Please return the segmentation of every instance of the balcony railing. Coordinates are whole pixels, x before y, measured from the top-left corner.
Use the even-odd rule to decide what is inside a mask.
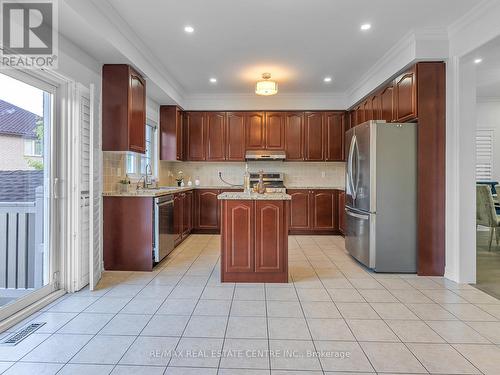
[[[44,283],[44,222],[44,208],[43,189],[41,185],[36,191],[36,197],[34,202],[0,202],[0,289],[29,289],[41,287]]]

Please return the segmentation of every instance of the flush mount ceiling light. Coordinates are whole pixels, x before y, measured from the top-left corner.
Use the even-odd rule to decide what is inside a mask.
[[[330,83],[332,81],[332,77],[326,77],[322,80],[326,83]]]
[[[184,31],[187,33],[192,33],[194,32],[194,28],[193,27],[188,25],[189,26],[185,26],[184,29]]]
[[[371,28],[371,24],[367,23],[366,24],[362,24],[360,28],[362,31],[366,31],[370,29]]]
[[[268,96],[277,94],[278,90],[278,85],[276,81],[270,80],[272,74],[268,73],[264,73],[263,72],[262,77],[263,80],[259,81],[256,83],[255,92],[257,95]]]
[[[478,64],[482,62],[483,61],[482,58],[476,58],[474,61],[475,64]]]

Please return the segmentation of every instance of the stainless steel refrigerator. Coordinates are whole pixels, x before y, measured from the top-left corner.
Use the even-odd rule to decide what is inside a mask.
[[[400,124],[381,121],[369,121],[352,128],[346,132],[346,217],[345,240],[346,249],[355,259],[377,272],[416,272],[417,266],[417,152],[417,124],[413,123]]]

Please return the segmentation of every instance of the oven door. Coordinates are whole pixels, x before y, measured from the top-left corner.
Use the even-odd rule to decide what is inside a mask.
[[[174,204],[172,196],[156,198],[155,203],[155,224],[154,228],[155,232],[154,260],[157,264],[174,249],[174,242],[175,238],[174,229]]]

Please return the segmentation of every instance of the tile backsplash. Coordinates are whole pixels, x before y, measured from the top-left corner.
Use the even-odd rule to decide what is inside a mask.
[[[248,162],[249,172],[257,172],[261,170],[268,172],[280,172],[284,173],[285,185],[290,188],[293,187],[336,187],[343,188],[345,183],[345,163],[341,162],[281,162],[277,161],[269,162],[254,161]],[[245,162],[165,162],[161,161],[159,167],[159,185],[175,185],[175,177],[182,170],[186,184],[190,177],[193,182],[198,177],[202,186],[219,186],[223,185],[218,176],[218,172],[222,171],[222,177],[228,182],[232,184],[242,184],[245,167]]]
[[[119,181],[125,178],[126,174],[126,153],[107,152],[103,152],[103,192],[110,192],[118,190],[118,185]]]

